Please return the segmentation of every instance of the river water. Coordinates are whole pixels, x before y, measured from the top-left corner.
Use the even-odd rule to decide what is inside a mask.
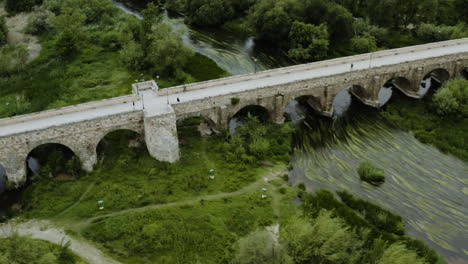
[[[396,128],[390,124],[374,109],[362,105],[353,99],[350,109],[345,112],[343,117],[335,119],[325,118],[314,115],[306,115],[297,113],[292,116],[306,117],[300,125],[300,129],[295,137],[296,145],[293,157],[292,183],[304,182],[310,192],[322,188],[333,190],[345,190],[359,197],[377,204],[403,217],[405,221],[408,235],[423,240],[447,259],[451,263],[468,263],[468,217],[466,208],[468,208],[468,164],[450,155],[443,154],[435,148],[421,143],[412,134]],[[386,182],[378,188],[360,180],[356,170],[362,161],[369,161],[384,169],[386,174]]]
[[[468,207],[468,164],[452,156],[443,154],[434,147],[420,143],[412,134],[396,128],[384,120],[377,110],[361,105],[351,98],[347,92],[343,91],[334,102],[335,114],[343,117],[334,119],[315,116],[308,111],[306,107],[294,101],[287,108],[293,122],[298,124],[301,128],[295,136],[296,146],[293,156],[293,168],[291,180],[295,183],[304,182],[310,192],[322,188],[337,190],[345,190],[357,196],[375,203],[403,217],[405,221],[408,235],[423,240],[445,257],[451,263],[468,263],[468,217],[466,211]],[[232,74],[242,74],[255,71],[255,63],[259,71],[291,64],[286,58],[270,52],[264,48],[256,46],[253,38],[239,37],[224,31],[219,31],[196,28],[185,25],[182,18],[171,16],[166,12],[164,20],[182,32],[182,38],[190,48],[212,59],[222,68]],[[356,169],[362,161],[370,161],[384,169],[387,176],[386,181],[382,186],[376,187],[360,181]],[[118,2],[113,2],[116,6],[129,13],[141,18],[137,8],[130,8]],[[392,100],[391,88],[385,88],[379,96],[382,101]],[[2,169],[0,166],[0,189],[4,182]],[[428,91],[423,87],[419,93],[423,94]],[[18,193],[7,194],[10,198]],[[428,87],[431,81],[425,80]],[[258,59],[256,64],[252,58]]]
[[[203,28],[186,25],[182,16],[165,11],[163,15],[163,21],[171,25],[175,31],[180,33],[185,44],[194,51],[208,57],[217,63],[219,67],[233,75],[245,74],[254,72],[264,70],[287,66],[293,64],[283,53],[277,50],[271,50],[268,46],[257,44],[253,37],[246,37],[224,30],[209,28]],[[114,5],[127,13],[135,16],[140,19],[142,19],[141,11],[142,7],[134,6],[117,1],[113,1]]]

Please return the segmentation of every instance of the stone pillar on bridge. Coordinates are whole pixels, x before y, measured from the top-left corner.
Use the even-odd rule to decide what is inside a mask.
[[[8,188],[10,189],[14,188],[18,188],[26,182],[27,176],[26,161],[26,157],[24,157],[18,153],[12,152],[8,154],[1,155],[0,163],[3,167],[5,169],[7,182],[8,182]]]
[[[158,160],[168,162],[176,162],[180,158],[176,122],[176,115],[173,108],[169,104],[157,109],[159,110],[157,111],[145,109],[144,114],[145,139],[149,153],[151,156]]]
[[[97,163],[97,158],[96,145],[92,144],[88,142],[84,142],[84,143],[78,145],[80,146],[76,148],[76,154],[79,158],[82,164],[82,169],[86,171],[86,172],[90,172],[94,170],[94,167]]]
[[[396,86],[397,88],[405,94],[410,97],[416,98],[420,98],[419,91],[420,86],[425,76],[424,75],[424,68],[422,67],[418,67],[416,68],[410,69],[409,73],[409,77],[410,85],[409,90]]]
[[[272,118],[274,122],[280,124],[284,123],[285,119],[284,116],[285,108],[288,106],[285,104],[289,103],[284,100],[284,95],[280,94],[274,97],[274,110]]]

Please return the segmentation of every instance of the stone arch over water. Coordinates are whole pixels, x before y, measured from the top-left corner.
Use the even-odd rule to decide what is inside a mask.
[[[390,79],[386,81],[382,87],[380,88],[378,96],[379,106],[384,106],[391,98],[394,92],[393,88],[394,89],[397,89],[404,93],[406,91],[410,91],[411,89],[411,81],[405,77],[398,76]]]
[[[449,71],[443,68],[437,68],[435,69],[434,69],[425,74],[423,80],[430,78],[440,83],[443,83],[447,81],[451,78]]]
[[[363,86],[359,85],[351,85],[340,90],[333,96],[332,105],[332,116],[337,117],[344,115],[351,105],[354,97],[357,97],[361,101],[368,97],[368,92]]]
[[[283,116],[284,116],[286,121],[290,121],[294,123],[304,119],[307,114],[309,108],[318,113],[322,113],[322,105],[319,97],[311,95],[302,95],[293,98],[288,102],[283,112]]]

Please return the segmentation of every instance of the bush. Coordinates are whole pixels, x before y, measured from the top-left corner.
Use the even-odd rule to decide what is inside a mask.
[[[351,48],[354,52],[359,53],[363,53],[372,52],[377,50],[377,45],[376,40],[374,37],[370,36],[359,36],[357,37],[353,37],[351,40]]]
[[[292,263],[290,258],[284,249],[280,244],[276,242],[271,232],[264,230],[259,231],[255,231],[243,238],[239,239],[239,252],[235,259],[233,260],[232,264],[285,264]]]
[[[51,21],[55,15],[50,11],[45,9],[40,8],[42,9],[38,9],[29,17],[27,26],[25,30],[27,34],[39,35],[52,30],[52,26]]]
[[[445,86],[437,91],[433,98],[433,100],[439,115],[455,115],[460,114],[464,116],[468,116],[468,80],[458,79],[460,80],[452,80],[448,82]]]
[[[27,63],[29,55],[28,51],[25,45],[7,45],[0,49],[0,75],[9,75],[20,71],[25,68],[25,66]]]
[[[362,162],[359,167],[358,169],[358,173],[360,177],[361,180],[368,182],[372,184],[377,185],[383,183],[385,180],[385,175],[383,169],[377,167],[371,163],[369,162]]]
[[[82,263],[81,260],[77,257],[68,249],[69,243],[65,243],[65,245],[59,246],[42,240],[32,239],[27,237],[23,237],[15,234],[7,238],[0,238],[0,263],[4,263],[27,264],[31,263],[50,264],[55,264],[68,263],[72,264],[77,263]]]
[[[6,25],[6,21],[4,16],[0,16],[0,46],[6,43],[7,39],[8,29]]]
[[[450,39],[452,35],[455,30],[455,27],[451,26],[438,26],[431,24],[421,23],[416,29],[415,33],[417,38],[421,40],[426,42],[430,42],[441,41]]]
[[[288,53],[290,57],[296,60],[302,61],[319,60],[325,58],[327,54],[329,46],[329,35],[326,24],[322,24],[317,26],[296,21],[292,25],[289,35],[289,39],[291,39],[290,49]]]
[[[22,12],[26,12],[31,11],[35,4],[36,4],[36,0],[6,0],[6,3],[5,8],[9,13],[13,14]]]

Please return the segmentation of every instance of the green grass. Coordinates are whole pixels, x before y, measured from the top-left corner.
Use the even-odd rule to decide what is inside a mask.
[[[131,24],[131,17],[120,10],[116,10],[116,16],[110,21],[105,20],[86,25],[85,30],[87,39],[80,43],[80,50],[72,59],[64,60],[58,56],[55,46],[56,33],[47,33],[39,37],[42,49],[39,57],[29,64],[20,73],[14,73],[9,76],[0,76],[0,118],[33,112],[124,95],[131,93],[132,85],[135,81],[155,79],[148,71],[133,72],[124,67],[119,59],[119,47],[109,47],[104,40],[107,33],[124,34],[119,31]],[[230,75],[220,68],[214,61],[203,55],[195,53],[189,60],[181,75],[183,79],[167,76],[160,76],[159,84],[162,88],[220,78]]]
[[[442,116],[437,115],[435,110],[432,104],[432,100],[430,96],[426,96],[425,100],[416,100],[403,97],[393,100],[387,107],[383,114],[387,119],[403,129],[411,131],[417,139],[424,143],[433,145],[443,152],[451,154],[465,161],[468,161],[468,132],[468,118],[461,118]]]
[[[226,148],[238,141],[232,142],[224,135],[217,135],[206,138],[200,137],[191,122],[185,122],[186,127],[179,127],[179,134],[181,150],[181,159],[177,163],[171,164],[158,161],[150,156],[144,143],[137,147],[128,147],[129,142],[137,137],[136,133],[126,131],[110,134],[104,140],[103,160],[94,172],[82,176],[70,181],[62,181],[45,175],[26,189],[23,200],[27,211],[24,215],[31,218],[50,218],[56,216],[80,199],[78,204],[64,213],[58,218],[84,218],[135,207],[140,207],[152,204],[160,204],[183,200],[207,194],[236,191],[258,179],[258,175],[265,172],[269,169],[261,166],[260,161],[269,161],[273,163],[282,163],[285,153],[290,149],[283,146],[279,148],[277,141],[278,134],[271,133],[266,139],[272,146],[277,148],[275,153],[265,159],[255,161],[253,156],[248,163],[241,159],[233,159]],[[100,199],[104,201],[105,210],[99,211],[97,203]],[[210,179],[210,169],[215,169],[215,179]],[[267,127],[276,126],[272,124]]]
[[[235,251],[234,245],[238,238],[244,236],[260,227],[271,225],[274,219],[270,198],[261,199],[261,191],[239,196],[209,201],[192,205],[129,214],[106,219],[88,226],[83,232],[84,237],[97,242],[112,254],[117,255],[120,260],[127,263],[226,263],[233,258]]]
[[[0,237],[0,263],[16,263],[20,264],[33,263],[46,263],[69,264],[83,264],[87,263],[71,252],[66,244],[62,245],[58,245],[42,240],[29,238],[29,237],[15,235],[5,238]]]

